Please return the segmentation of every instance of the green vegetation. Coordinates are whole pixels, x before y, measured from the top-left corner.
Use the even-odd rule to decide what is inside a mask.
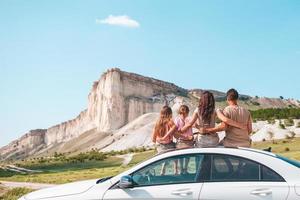
[[[283,129],[287,129],[286,128],[284,124],[282,124],[281,119],[279,123],[279,128]]]
[[[92,179],[96,179],[109,176],[113,176],[120,173],[125,170],[129,168],[126,167],[116,166],[115,167],[93,168],[92,169],[72,170],[65,171],[52,173],[48,172],[37,173],[33,174],[21,175],[15,175],[10,177],[0,178],[2,180],[8,181],[27,182],[47,183],[54,184],[59,184],[77,181],[82,180]]]
[[[132,159],[130,163],[129,162],[129,166],[132,166],[137,164],[143,161],[152,157],[156,154],[156,151],[152,150],[149,150],[151,151],[147,151],[142,153],[135,154]]]
[[[272,147],[272,152],[287,157],[292,158],[290,159],[300,160],[300,138],[291,138],[289,139],[285,139],[273,141],[266,141],[253,143],[253,146],[251,147],[258,149],[265,149],[269,147]]]
[[[290,118],[288,119],[284,119],[284,125],[288,127],[289,126],[293,126],[294,124],[294,120]]]
[[[270,108],[266,109],[252,110],[251,112],[253,119],[262,120],[281,119],[300,119],[300,109],[298,108]]]
[[[23,188],[14,188],[5,192],[0,196],[0,200],[16,200],[22,196],[32,191],[31,189],[25,188],[21,187]]]
[[[275,124],[276,120],[275,122],[275,119],[269,119],[267,120],[269,124]]]
[[[58,184],[71,182],[81,180],[102,178],[103,177],[112,176],[118,174],[132,166],[142,161],[151,157],[155,154],[154,150],[145,151],[141,149],[129,149],[128,152],[136,151],[143,151],[139,153],[136,153],[131,161],[128,166],[122,166],[123,159],[113,156],[108,156],[103,160],[98,161],[98,160],[89,159],[88,152],[83,155],[81,154],[79,158],[84,157],[84,159],[80,159],[75,162],[70,162],[64,154],[60,154],[56,153],[53,157],[49,158],[44,158],[34,159],[24,161],[16,163],[15,164],[21,167],[33,170],[43,171],[38,173],[24,174],[20,174],[12,173],[9,175],[4,176],[0,176],[0,180],[12,181],[45,183]],[[121,152],[113,152],[114,155]],[[41,159],[45,161],[40,162]],[[112,154],[110,152],[106,154]]]
[[[114,155],[121,152],[112,152],[105,154],[106,156],[105,160],[90,159],[89,153],[85,153],[85,155],[80,155],[80,157],[84,157],[84,162],[81,162],[80,159],[75,162],[66,161],[68,157],[62,154],[56,154],[50,158],[43,158],[46,162],[40,162],[41,158],[37,159],[33,159],[17,163],[19,166],[30,169],[43,171],[44,172],[29,174],[12,174],[4,176],[5,172],[2,172],[1,180],[11,181],[30,182],[48,183],[57,184],[89,179],[96,179],[104,177],[111,176],[118,174],[143,161],[152,157],[156,154],[156,150],[148,150],[133,154],[133,158],[127,166],[122,166],[123,159],[110,155]],[[290,136],[282,140],[275,140],[259,142],[253,144],[253,148],[260,149],[265,149],[272,146],[272,152],[294,159],[300,160],[300,138],[295,138],[295,133],[291,132]],[[270,131],[270,137],[273,138],[273,133]],[[134,151],[132,150],[128,150],[127,152]]]

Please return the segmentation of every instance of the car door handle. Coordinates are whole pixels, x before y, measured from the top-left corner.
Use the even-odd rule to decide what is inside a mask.
[[[249,194],[261,196],[266,196],[272,194],[272,190],[270,189],[256,189],[258,190],[254,190]]]
[[[192,194],[193,192],[189,189],[180,189],[182,190],[177,190],[172,192],[171,194],[173,195],[182,196],[187,196]]]

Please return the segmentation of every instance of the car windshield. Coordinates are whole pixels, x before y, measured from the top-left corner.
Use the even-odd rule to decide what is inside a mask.
[[[276,156],[276,157],[284,161],[289,163],[290,164],[299,168],[300,168],[300,162],[295,160],[290,159],[283,156],[277,155]]]

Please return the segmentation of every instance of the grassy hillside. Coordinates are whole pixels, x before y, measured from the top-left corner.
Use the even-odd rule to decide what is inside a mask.
[[[12,181],[29,182],[47,183],[56,184],[66,183],[81,180],[102,178],[103,177],[112,176],[118,174],[132,166],[142,161],[151,157],[156,153],[153,149],[149,151],[143,152],[135,154],[127,167],[122,166],[122,159],[114,156],[112,156],[102,161],[86,161],[82,163],[71,163],[59,161],[47,163],[49,162],[42,163],[34,162],[27,161],[22,163],[18,163],[19,166],[29,169],[35,170],[39,170],[44,171],[40,173],[26,174],[21,174],[11,173],[6,176],[4,171],[0,176],[0,180]]]
[[[290,139],[278,140],[272,141],[268,141],[256,143],[253,144],[253,148],[260,149],[264,149],[270,147],[272,147],[272,152],[295,160],[299,160],[300,162],[300,138],[294,138]]]
[[[139,163],[151,157],[155,154],[155,150],[145,151],[146,152],[135,153],[130,163],[126,166],[122,166],[122,159],[112,156],[104,160],[100,161],[86,161],[83,163],[66,163],[61,161],[49,163],[35,163],[25,162],[20,165],[25,168],[41,170],[44,171],[40,173],[28,174],[16,174],[4,175],[4,173],[0,173],[0,180],[13,181],[29,182],[50,183],[55,184],[66,183],[80,180],[91,179],[95,179],[103,177],[112,176],[118,174]],[[272,146],[272,152],[294,159],[300,160],[300,138],[293,138],[291,139],[280,140],[272,141],[268,141],[256,143],[253,144],[253,148],[260,149],[264,149]]]
[[[16,200],[20,197],[32,191],[31,189],[25,188],[21,188],[7,189],[0,186],[0,200]],[[2,194],[1,192],[2,190]]]

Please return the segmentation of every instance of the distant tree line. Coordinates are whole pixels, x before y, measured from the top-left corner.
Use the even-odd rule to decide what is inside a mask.
[[[264,109],[254,110],[250,111],[254,120],[263,120],[282,119],[300,119],[300,108],[267,108],[269,109]]]

